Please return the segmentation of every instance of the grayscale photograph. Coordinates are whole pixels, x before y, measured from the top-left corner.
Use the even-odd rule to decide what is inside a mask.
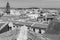
[[[0,40],[60,40],[60,0],[0,0]]]

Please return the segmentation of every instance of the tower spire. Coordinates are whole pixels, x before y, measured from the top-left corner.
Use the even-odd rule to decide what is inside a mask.
[[[6,13],[9,14],[10,14],[10,7],[9,2],[7,2],[6,7]]]

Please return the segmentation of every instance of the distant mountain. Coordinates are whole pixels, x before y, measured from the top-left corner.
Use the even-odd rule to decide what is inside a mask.
[[[56,10],[60,10],[60,8],[41,8],[43,9],[47,9]]]
[[[12,7],[9,9],[19,9],[17,10],[26,9],[41,9],[38,7],[34,7],[22,8],[16,8]],[[56,10],[60,10],[60,8],[41,8],[43,9],[47,9]],[[0,9],[6,9],[6,7],[0,7]]]
[[[41,9],[37,7],[28,7],[26,8],[16,8],[19,9]]]
[[[41,9],[38,7],[29,7],[29,9]]]

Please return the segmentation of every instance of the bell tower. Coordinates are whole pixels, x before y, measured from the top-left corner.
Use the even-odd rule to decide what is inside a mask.
[[[7,2],[6,7],[6,13],[9,14],[10,14],[10,7],[9,2]]]

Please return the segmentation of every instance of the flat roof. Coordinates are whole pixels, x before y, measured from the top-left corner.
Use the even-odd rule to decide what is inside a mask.
[[[49,25],[41,24],[35,24],[31,27],[42,28],[47,28],[48,26]]]
[[[17,23],[14,24],[16,25],[27,25],[29,27],[41,28],[47,28],[48,26],[48,24],[45,25],[45,24],[36,23],[32,26],[31,26],[33,23],[21,22]]]

